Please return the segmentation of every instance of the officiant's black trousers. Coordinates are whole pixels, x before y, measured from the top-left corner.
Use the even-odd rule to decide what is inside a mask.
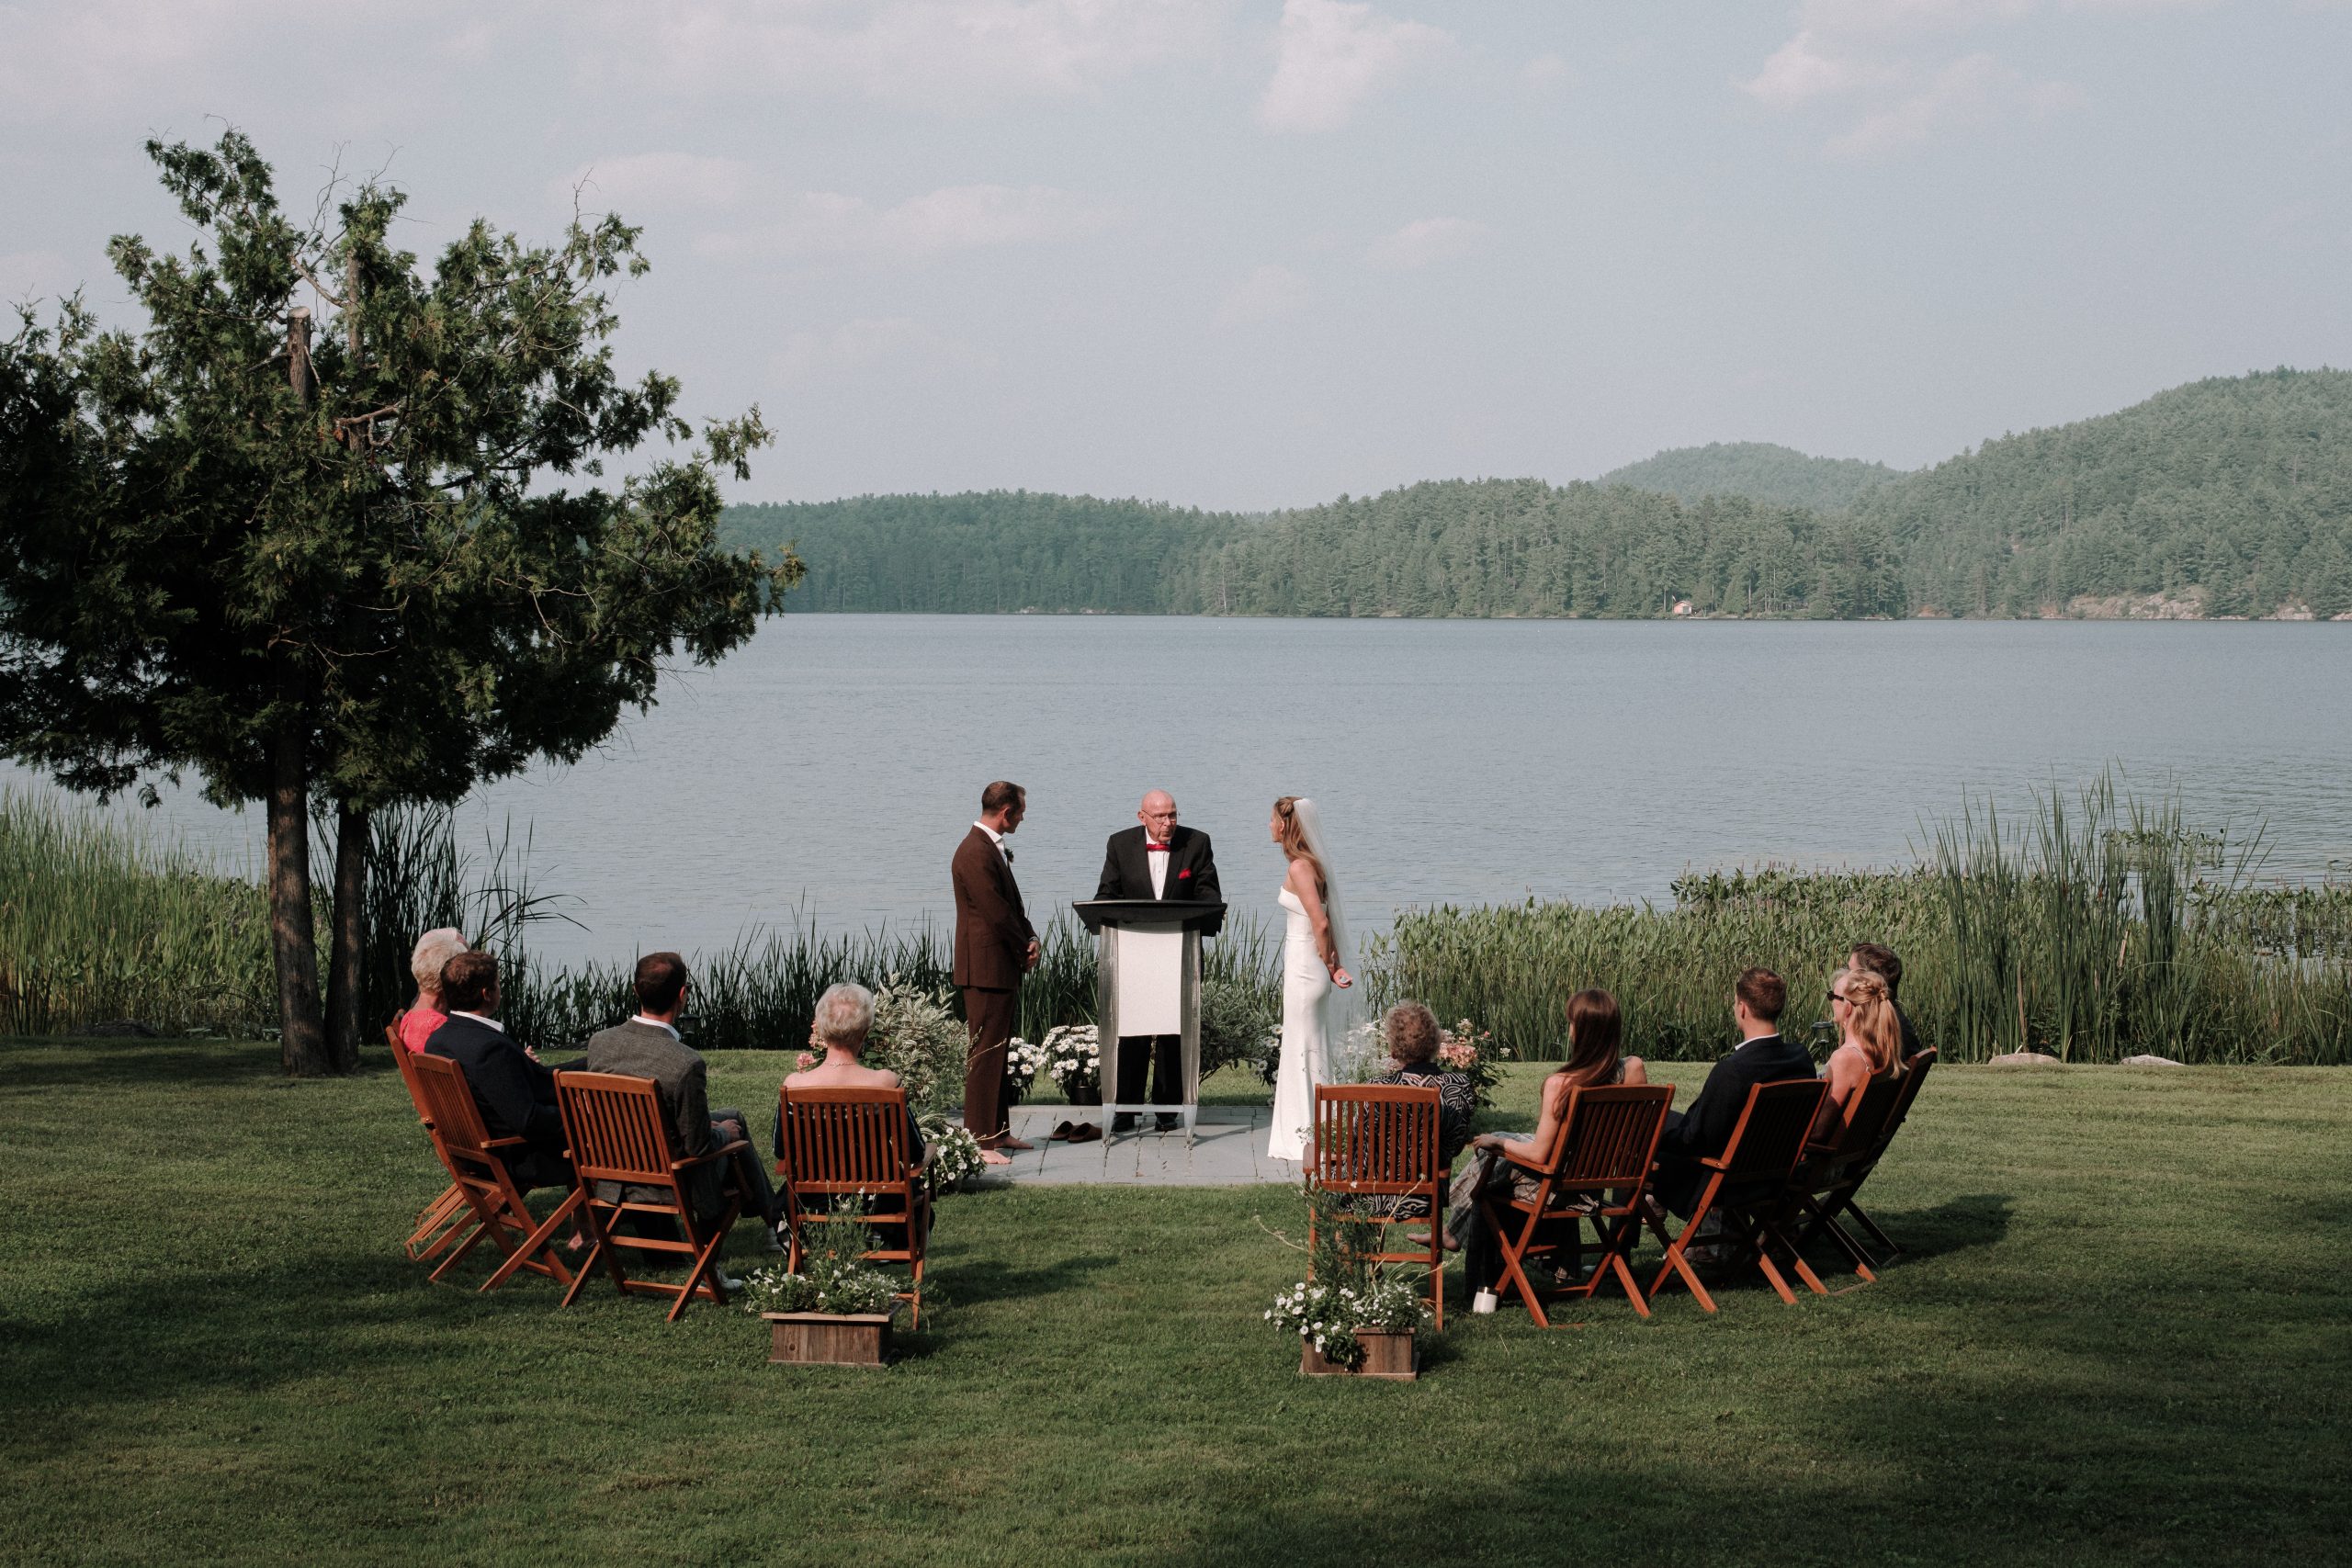
[[[1120,1037],[1117,1042],[1117,1062],[1114,1101],[1124,1104],[1144,1103],[1146,1063],[1150,1062],[1152,1083],[1149,1103],[1164,1105],[1182,1104],[1182,1093],[1181,1061],[1182,1037],[1178,1034]]]

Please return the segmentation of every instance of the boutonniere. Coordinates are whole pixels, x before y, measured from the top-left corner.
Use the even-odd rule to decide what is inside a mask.
[[[1190,879],[1193,874],[1191,868],[1183,868],[1179,871],[1179,880]]]

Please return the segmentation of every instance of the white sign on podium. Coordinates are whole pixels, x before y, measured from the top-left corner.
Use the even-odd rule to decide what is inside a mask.
[[[1110,1114],[1175,1114],[1192,1137],[1198,1113],[1201,927],[1218,923],[1226,909],[1222,903],[1148,900],[1096,900],[1073,906],[1090,930],[1099,932],[1098,994],[1103,1111]],[[1177,1103],[1124,1102],[1116,1099],[1120,1038],[1178,1036],[1182,1098]]]

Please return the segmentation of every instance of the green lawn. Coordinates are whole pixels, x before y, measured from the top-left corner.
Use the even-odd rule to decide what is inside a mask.
[[[1784,1562],[2341,1562],[2352,1518],[2347,1191],[2352,1075],[2322,1069],[1938,1069],[1874,1190],[1873,1212],[1914,1250],[1876,1285],[1787,1307],[1760,1288],[1725,1290],[1717,1318],[1673,1292],[1648,1324],[1606,1301],[1547,1335],[1517,1315],[1453,1318],[1418,1385],[1299,1380],[1296,1348],[1258,1315],[1298,1263],[1263,1227],[1295,1227],[1301,1204],[1290,1190],[1016,1190],[946,1200],[933,1250],[942,1305],[906,1359],[884,1372],[769,1367],[758,1321],[703,1305],[667,1326],[659,1303],[594,1285],[571,1312],[535,1277],[490,1296],[429,1283],[398,1248],[411,1216],[439,1183],[398,1080],[378,1054],[356,1081],[286,1083],[266,1047],[173,1043],[0,1043],[0,1561],[979,1563]],[[713,1100],[770,1106],[784,1058],[738,1055],[714,1063]],[[1510,1080],[1501,1125],[1526,1124],[1532,1068]]]

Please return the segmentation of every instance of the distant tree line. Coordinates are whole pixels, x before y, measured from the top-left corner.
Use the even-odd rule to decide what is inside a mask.
[[[940,496],[869,496],[829,503],[730,508],[724,535],[739,547],[795,545],[808,571],[794,607],[823,610],[1447,616],[1661,616],[1687,599],[1695,614],[1840,618],[1936,613],[1994,617],[2116,610],[2089,601],[2165,600],[2209,615],[2262,615],[2298,606],[2322,617],[2352,611],[2352,373],[2279,371],[2191,383],[2113,415],[1996,440],[1915,475],[1752,445],[1688,449],[1644,464],[1659,487],[1514,479],[1439,481],[1267,515],[1209,513],[1151,502],[1006,491]],[[1807,487],[1810,463],[1823,490],[1852,496],[1837,509],[1774,500]],[[1697,493],[1741,475],[1771,495]]]

